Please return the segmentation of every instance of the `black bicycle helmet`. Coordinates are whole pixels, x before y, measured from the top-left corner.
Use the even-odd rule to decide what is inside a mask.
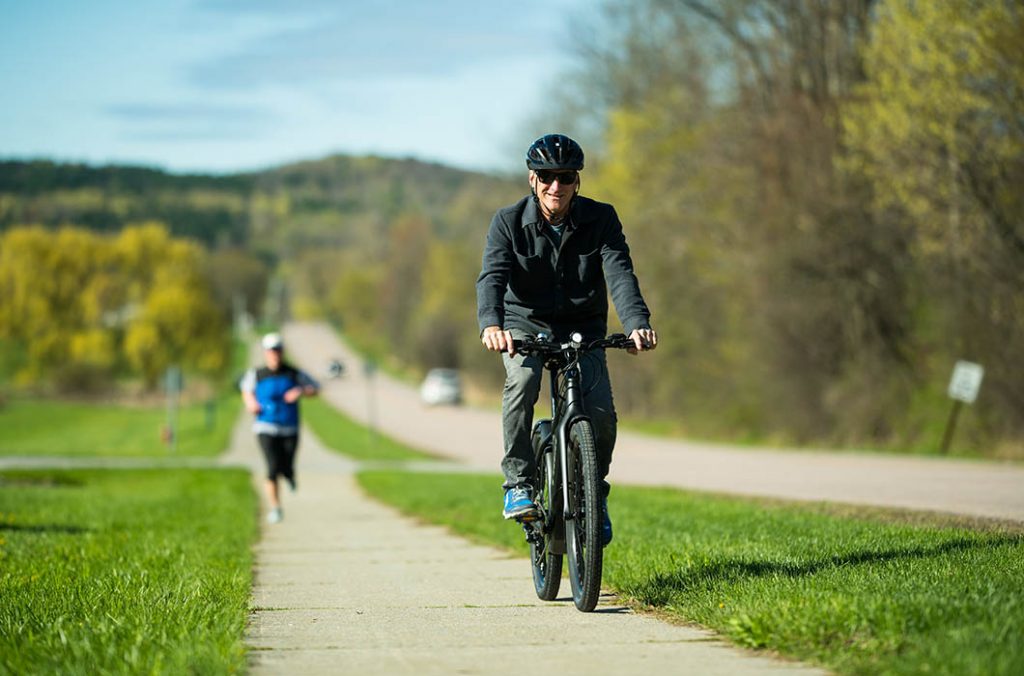
[[[526,164],[530,170],[581,170],[584,166],[584,154],[579,144],[567,136],[560,134],[548,134],[537,139],[529,148],[526,155]]]

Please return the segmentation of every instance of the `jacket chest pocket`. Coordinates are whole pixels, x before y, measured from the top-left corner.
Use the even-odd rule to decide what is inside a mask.
[[[510,283],[513,292],[519,297],[530,296],[550,289],[555,280],[553,264],[547,256],[538,255],[530,256],[523,256],[516,253],[516,266],[511,278]]]
[[[600,249],[596,249],[588,253],[580,254],[575,257],[577,265],[577,278],[583,287],[591,287],[599,280],[603,279],[603,264]]]

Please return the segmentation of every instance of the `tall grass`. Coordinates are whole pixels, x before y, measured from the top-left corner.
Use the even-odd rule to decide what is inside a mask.
[[[121,674],[237,673],[245,668],[242,638],[248,610],[257,505],[247,472],[240,470],[22,471],[0,473],[0,673]]]

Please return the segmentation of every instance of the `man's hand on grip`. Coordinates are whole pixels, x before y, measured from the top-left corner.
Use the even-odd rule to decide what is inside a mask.
[[[507,351],[511,357],[515,352],[511,331],[505,330],[498,326],[489,326],[484,329],[481,336],[482,343],[488,350],[500,352]]]
[[[653,329],[647,328],[636,329],[631,333],[629,337],[633,342],[635,347],[626,349],[631,354],[636,354],[640,351],[654,350],[657,345],[657,334]]]

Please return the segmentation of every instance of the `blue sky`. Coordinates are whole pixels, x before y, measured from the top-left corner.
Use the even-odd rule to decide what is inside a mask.
[[[507,169],[520,166],[520,155],[538,130],[530,124],[543,114],[545,97],[574,60],[571,44],[584,28],[575,20],[591,4],[584,0],[467,1],[463,0],[278,0],[0,0],[0,158],[43,157],[70,161],[139,163],[179,171],[222,172],[257,168],[339,152],[419,158],[471,169]]]

